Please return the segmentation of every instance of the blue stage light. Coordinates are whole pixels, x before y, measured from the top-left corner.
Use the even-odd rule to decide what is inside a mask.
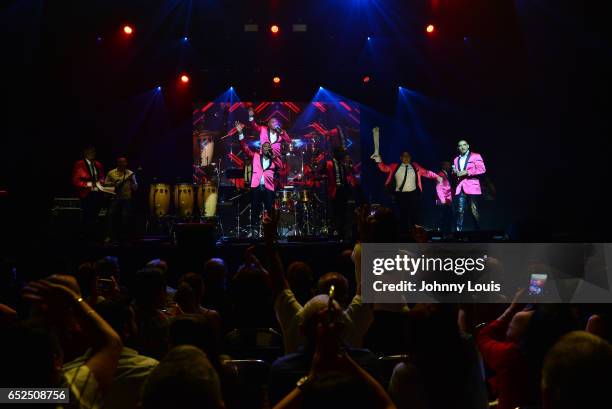
[[[183,36],[183,41],[186,42],[188,42],[188,38],[186,35],[184,38]]]
[[[162,87],[161,86],[157,86],[156,90],[157,88],[157,91],[161,91],[162,89]]]

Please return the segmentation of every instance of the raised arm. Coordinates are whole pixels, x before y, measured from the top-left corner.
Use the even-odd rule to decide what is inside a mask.
[[[417,168],[420,175],[426,178],[431,179],[437,180],[439,182],[443,181],[442,180],[441,176],[440,176],[434,172],[427,169],[416,163],[413,164],[417,167]]]
[[[93,352],[85,364],[93,374],[101,390],[105,391],[111,385],[119,357],[123,346],[120,337],[106,321],[99,316],[91,306],[78,294],[64,284],[60,277],[52,276],[48,280],[30,282],[23,292],[24,298],[34,303],[46,305],[48,309],[64,314],[68,309],[73,311],[78,322],[87,335]]]
[[[254,153],[248,146],[245,140],[241,140],[241,148],[242,150],[249,158],[253,158],[254,154]]]

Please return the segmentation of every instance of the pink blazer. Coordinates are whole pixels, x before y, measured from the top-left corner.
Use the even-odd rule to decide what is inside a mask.
[[[416,162],[411,162],[412,167],[414,168],[417,176],[417,185],[419,190],[422,191],[422,185],[421,178],[422,176],[431,179],[437,179],[438,175],[437,174],[422,167]],[[392,181],[395,174],[399,165],[398,163],[393,163],[388,165],[381,162],[377,164],[380,170],[388,174],[385,182],[385,186],[388,187]]]
[[[436,192],[438,197],[439,203],[444,205],[452,203],[452,194],[451,187],[449,179],[448,174],[443,171],[441,171],[437,174],[442,178],[441,182],[437,183],[436,188]]]
[[[275,155],[275,158],[270,161],[268,167],[264,169],[262,155],[258,152],[252,151],[248,146],[244,140],[241,144],[243,150],[252,160],[253,167],[251,181],[251,188],[255,188],[259,187],[262,175],[264,176],[264,185],[267,190],[274,191],[275,187],[274,180],[275,172],[279,167],[279,157]]]
[[[276,156],[281,154],[281,142],[284,141],[290,143],[291,139],[287,133],[284,130],[277,138],[275,142],[270,144],[275,155]],[[260,131],[260,145],[262,145],[266,142],[270,142],[269,129],[267,126],[262,126],[254,122],[253,125],[255,130]]]
[[[462,191],[467,194],[480,195],[481,193],[481,188],[479,180],[476,176],[486,173],[486,169],[481,155],[475,152],[469,152],[465,165],[465,169],[461,169],[459,166],[459,155],[454,160],[454,166],[457,171],[463,170],[467,170],[467,176],[460,179],[456,188],[455,193],[457,196]]]

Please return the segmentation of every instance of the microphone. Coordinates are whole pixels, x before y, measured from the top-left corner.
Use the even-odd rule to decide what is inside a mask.
[[[274,128],[274,129],[279,135],[284,132],[283,131],[283,130],[279,127]]]

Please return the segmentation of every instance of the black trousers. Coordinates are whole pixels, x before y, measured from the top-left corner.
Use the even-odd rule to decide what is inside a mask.
[[[100,211],[103,205],[103,195],[101,192],[97,192],[91,191],[86,197],[81,199],[81,207],[83,214],[83,220],[84,234],[90,238],[94,238],[95,232],[95,227],[97,222],[97,218]]]
[[[275,192],[267,189],[263,186],[259,186],[259,187],[251,189],[251,226],[252,230],[258,230],[262,204],[266,212],[270,211],[273,207],[275,196]]]
[[[416,188],[414,191],[408,192],[395,192],[395,196],[399,217],[399,232],[402,234],[406,234],[410,232],[415,224],[420,224],[420,191]]]
[[[130,225],[131,204],[131,200],[125,199],[115,199],[110,204],[108,214],[108,236],[112,239],[119,239],[126,238],[128,234]]]
[[[330,200],[331,208],[331,214],[332,230],[338,233],[339,237],[346,237],[346,233],[345,222],[347,217],[346,213],[348,200],[350,193],[350,187],[345,185],[346,186],[337,186],[335,196]]]
[[[443,205],[441,204],[437,206],[438,213],[437,222],[437,227],[440,232],[445,233],[449,233],[453,231],[453,217],[454,209],[452,204],[447,204]]]
[[[479,195],[475,195],[465,194],[462,190],[457,197],[456,229],[458,231],[464,231],[464,217],[468,207],[469,207],[469,211],[473,219],[474,227],[475,230],[479,230],[480,226],[479,225],[479,213],[478,208],[477,199]]]

